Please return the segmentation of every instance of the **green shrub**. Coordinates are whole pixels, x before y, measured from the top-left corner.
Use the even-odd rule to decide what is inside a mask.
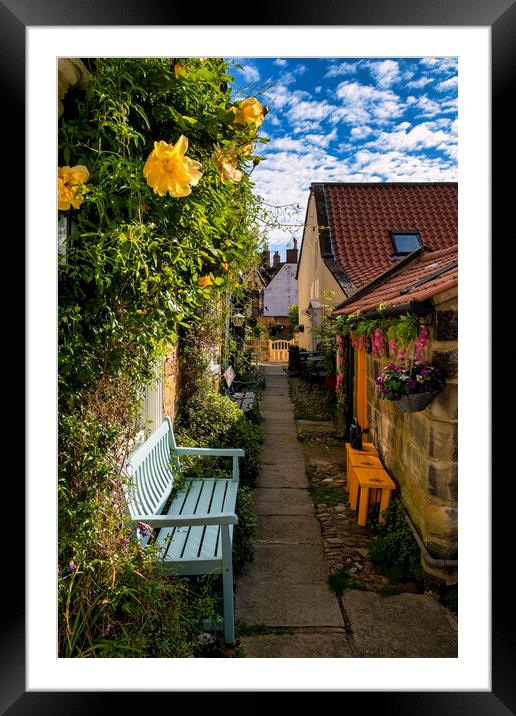
[[[391,582],[397,582],[405,580],[415,580],[418,584],[422,583],[423,576],[420,561],[420,551],[416,541],[404,516],[402,507],[398,500],[393,499],[385,513],[385,522],[379,529],[379,534],[369,547],[369,558],[376,570],[388,577]]]
[[[244,485],[240,485],[237,496],[236,506],[236,510],[239,520],[234,530],[233,541],[233,556],[234,566],[237,570],[241,568],[245,561],[253,561],[255,553],[256,521],[251,489]]]
[[[365,591],[368,588],[364,584],[356,580],[351,576],[350,576],[345,568],[340,568],[328,576],[328,585],[331,591],[335,593],[337,597],[341,597],[346,589],[353,589]]]
[[[261,444],[263,440],[263,433],[259,425],[247,420],[243,412],[228,398],[213,391],[209,391],[203,394],[197,394],[190,399],[186,405],[182,405],[176,422],[178,443],[208,447],[231,448],[242,448],[245,452],[245,457],[240,460],[240,480],[243,485],[253,486],[259,473],[261,461]],[[218,469],[228,469],[228,458],[215,458],[211,464]],[[202,467],[207,470],[209,463],[203,457]]]

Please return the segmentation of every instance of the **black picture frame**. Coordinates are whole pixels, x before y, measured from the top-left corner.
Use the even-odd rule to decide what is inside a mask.
[[[329,0],[309,3],[290,0],[281,4],[265,2],[257,6],[225,4],[223,13],[218,3],[202,10],[203,26],[257,25],[356,26],[483,26],[492,28],[492,247],[501,246],[502,229],[514,200],[514,182],[505,178],[507,166],[514,167],[513,114],[508,111],[515,74],[514,52],[515,6],[510,0],[492,0],[488,3],[475,0],[398,0],[394,3],[377,0],[352,0],[338,4]],[[23,121],[25,113],[25,29],[30,26],[118,25],[198,25],[199,10],[157,0],[105,0],[102,4],[94,2],[72,3],[61,0],[0,0],[0,67],[2,71],[4,139],[17,137],[17,141],[3,141],[4,170],[8,166],[9,208],[23,201],[20,187],[24,186]],[[492,494],[492,692],[346,692],[339,694],[339,708],[374,708],[386,713],[426,715],[469,714],[504,715],[516,712],[514,668],[514,615],[511,592],[507,587],[512,551],[508,548],[513,540],[510,527],[514,521],[514,500],[507,499],[511,492],[509,480],[514,470],[510,467],[505,482],[503,471],[493,471]],[[0,647],[0,712],[12,716],[103,713],[119,706],[119,694],[108,692],[25,692],[25,646],[24,543],[22,525],[10,522],[4,538],[3,580],[9,606],[3,608]],[[492,289],[492,334],[503,332],[507,315],[500,293],[511,282],[503,252],[493,253],[492,266],[498,275]],[[162,696],[170,708],[177,704],[178,693],[130,693],[132,708],[149,708],[149,697]],[[10,472],[11,504],[17,505],[19,514],[24,503],[24,482],[18,468]],[[194,709],[205,708],[211,695],[197,693]],[[472,437],[472,450],[475,439],[490,440],[488,434]],[[493,374],[491,395],[496,395],[496,378]],[[19,325],[19,305],[12,324]],[[16,246],[16,264],[19,265],[19,242]],[[257,704],[268,694],[260,692]],[[17,217],[24,215],[24,208],[20,207]],[[245,708],[245,701],[239,700],[239,708]]]

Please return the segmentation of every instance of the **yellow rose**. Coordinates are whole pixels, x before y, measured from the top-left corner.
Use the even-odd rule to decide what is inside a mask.
[[[245,156],[249,156],[253,153],[254,149],[254,142],[249,142],[245,144],[240,148],[242,152]]]
[[[185,156],[188,146],[188,139],[182,134],[174,145],[169,145],[164,141],[154,142],[154,149],[149,156],[145,164],[143,173],[150,187],[160,196],[164,196],[167,192],[174,197],[182,197],[191,194],[191,185],[196,186],[202,175],[202,164]]]
[[[200,287],[204,287],[212,285],[212,279],[208,276],[203,276],[198,279],[198,284]]]
[[[246,125],[254,123],[257,130],[264,121],[264,117],[262,105],[254,98],[248,98],[238,104],[238,107],[231,108],[235,115],[233,123]]]
[[[84,165],[77,165],[73,167],[68,166],[58,167],[58,206],[59,210],[67,211],[72,206],[77,210],[83,202],[84,195],[89,189],[85,185],[89,178],[89,171]]]
[[[223,184],[227,181],[234,183],[238,183],[242,179],[243,173],[236,166],[238,161],[237,154],[237,150],[233,148],[220,147],[217,143],[215,146],[215,150],[212,154],[211,159],[214,164],[218,169],[220,174],[220,178]]]

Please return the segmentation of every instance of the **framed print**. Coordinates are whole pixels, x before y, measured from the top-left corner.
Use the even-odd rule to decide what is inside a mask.
[[[514,6],[507,0],[499,0],[486,6],[454,1],[429,8],[428,2],[397,3],[395,7],[371,0],[352,7],[335,7],[330,3],[262,7],[249,25],[239,12],[239,24],[221,23],[220,8],[210,7],[205,12],[202,25],[191,24],[195,13],[165,7],[154,0],[144,3],[107,2],[102,8],[65,4],[60,0],[44,3],[27,0],[2,0],[0,7],[0,50],[5,106],[9,107],[4,139],[11,192],[17,199],[25,182],[31,199],[25,206],[28,237],[26,245],[28,326],[27,357],[27,493],[20,477],[12,484],[17,514],[27,503],[27,568],[23,566],[23,541],[19,523],[16,527],[16,541],[9,539],[6,567],[9,608],[4,610],[0,707],[6,714],[85,713],[99,711],[116,701],[110,692],[130,691],[175,698],[175,691],[192,697],[194,692],[335,692],[347,709],[348,700],[406,714],[505,714],[516,710],[508,626],[515,621],[507,601],[507,556],[511,535],[505,533],[511,522],[505,484],[490,467],[490,335],[509,335],[505,311],[489,315],[490,289],[486,266],[498,267],[502,275],[493,285],[492,297],[511,281],[504,274],[508,266],[495,250],[500,244],[503,220],[507,215],[509,182],[501,178],[514,145],[508,105],[513,77],[513,30],[516,24]],[[460,440],[468,454],[469,483],[479,489],[468,492],[468,477],[461,476],[459,506],[484,519],[481,544],[471,520],[458,539],[467,557],[463,565],[470,578],[459,596],[466,611],[471,603],[481,605],[478,621],[478,655],[472,629],[475,619],[469,613],[462,633],[459,618],[459,640],[464,639],[460,662],[476,664],[477,683],[450,660],[385,660],[384,669],[398,672],[391,682],[374,675],[384,666],[376,659],[356,659],[352,666],[299,659],[299,663],[259,664],[254,660],[216,661],[212,675],[205,677],[205,662],[200,667],[205,686],[197,686],[191,672],[192,661],[135,659],[143,676],[140,681],[133,670],[136,664],[119,664],[116,672],[109,659],[69,659],[46,683],[37,663],[55,647],[48,643],[48,625],[42,624],[40,657],[34,659],[33,609],[26,613],[23,585],[27,584],[27,602],[34,606],[42,566],[48,574],[56,560],[43,546],[36,560],[34,553],[34,531],[36,524],[42,545],[49,544],[44,525],[55,535],[55,477],[52,473],[55,434],[52,429],[43,442],[39,434],[42,423],[55,421],[55,332],[53,318],[42,327],[39,310],[51,315],[56,293],[34,241],[34,229],[41,217],[41,241],[47,241],[53,226],[47,228],[48,192],[44,185],[37,197],[33,180],[40,162],[46,166],[55,149],[55,137],[38,136],[42,146],[35,146],[34,120],[41,97],[41,126],[48,127],[44,93],[36,80],[34,53],[47,46],[45,57],[153,56],[152,44],[163,57],[171,39],[183,44],[182,56],[204,55],[242,57],[419,57],[413,37],[408,49],[402,45],[408,29],[420,38],[425,55],[459,56],[459,73],[467,78],[468,111],[472,111],[473,81],[466,68],[473,61],[474,49],[461,39],[456,53],[439,49],[454,47],[453,31],[478,31],[479,53],[479,121],[483,131],[489,131],[488,77],[491,70],[492,114],[492,190],[489,198],[489,141],[479,135],[478,145],[479,187],[471,190],[472,204],[461,207],[477,243],[473,249],[463,237],[465,262],[471,282],[464,307],[469,331],[474,317],[477,333],[474,341],[464,333],[464,348],[478,360],[478,394],[463,394],[464,403],[476,410]],[[459,109],[459,161],[474,169],[472,156],[461,155],[461,133],[468,148],[473,147],[473,119]],[[360,680],[341,682],[340,671],[361,666],[373,674],[369,685]],[[21,154],[24,115],[27,123],[26,178]],[[44,587],[38,595],[51,608],[52,588]],[[327,54],[317,45],[316,36],[327,32]],[[365,42],[364,50],[352,52],[354,33]],[[476,231],[473,207],[476,190],[483,195],[478,207]],[[489,242],[489,209],[492,213],[491,246],[482,245],[481,236]],[[445,670],[458,674],[457,681],[441,679]],[[482,62],[490,41],[491,69]],[[394,49],[378,54],[376,41]],[[55,90],[55,78],[49,78],[47,93]],[[41,465],[43,479],[38,483],[35,471]],[[425,687],[415,686],[420,675]],[[475,563],[479,574],[475,585]]]

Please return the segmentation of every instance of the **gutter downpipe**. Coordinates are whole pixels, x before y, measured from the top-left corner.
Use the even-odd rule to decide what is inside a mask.
[[[458,567],[458,560],[446,560],[432,557],[423,542],[416,528],[410,518],[403,504],[399,501],[403,511],[404,516],[413,534],[426,562],[429,566],[440,567]]]

